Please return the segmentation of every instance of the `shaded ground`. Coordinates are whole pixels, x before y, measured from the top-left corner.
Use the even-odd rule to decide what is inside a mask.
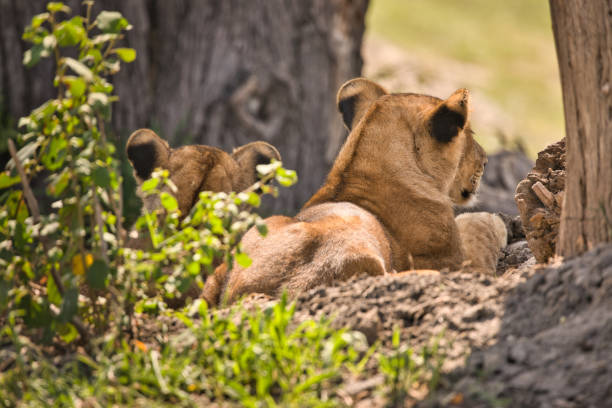
[[[348,327],[363,332],[370,342],[380,340],[382,353],[392,353],[391,339],[394,328],[400,329],[403,342],[418,350],[438,337],[440,349],[446,354],[440,391],[419,405],[430,407],[460,406],[467,407],[519,406],[524,407],[612,407],[612,257],[612,245],[596,249],[581,257],[556,266],[544,267],[535,265],[533,255],[518,266],[505,264],[508,270],[497,278],[462,273],[438,274],[407,274],[377,278],[363,278],[326,288],[313,289],[298,299],[298,318],[328,316],[335,316],[335,327]],[[361,406],[380,406],[384,402],[373,393],[368,393],[368,383],[344,385],[360,392]],[[518,241],[499,263],[512,258],[522,260],[528,251],[525,241]],[[378,374],[377,367],[371,364],[368,369],[372,378]],[[412,406],[416,399],[409,396],[404,405]]]
[[[459,406],[470,407],[498,406],[511,401],[510,406],[533,407],[603,407],[612,405],[612,245],[592,250],[583,256],[557,266],[537,271],[531,278],[519,285],[506,297],[501,327],[494,346],[474,351],[466,367],[455,371],[450,377],[453,385],[436,395],[435,401],[426,406],[447,406],[450,400],[464,400]]]

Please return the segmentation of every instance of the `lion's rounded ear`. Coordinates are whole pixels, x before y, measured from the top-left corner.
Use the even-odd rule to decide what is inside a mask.
[[[145,180],[151,177],[153,170],[158,167],[166,167],[170,152],[170,148],[167,142],[161,138],[153,131],[149,129],[139,129],[132,133],[128,139],[126,146],[126,154],[135,171],[135,175],[141,180]]]
[[[244,180],[246,184],[244,187],[254,184],[258,180],[258,176],[256,166],[262,164],[269,164],[272,159],[281,161],[281,156],[277,149],[269,143],[261,141],[255,141],[234,149],[231,156],[238,164],[243,173]]]
[[[442,143],[447,143],[454,139],[469,121],[469,113],[470,95],[467,89],[461,88],[456,91],[447,99],[439,104],[432,112],[429,117],[429,121],[432,135],[436,140]]]
[[[339,90],[337,96],[337,105],[339,110],[342,115],[343,121],[348,130],[351,131],[363,116],[373,101],[388,93],[383,87],[370,80],[363,78],[355,78],[343,84]]]

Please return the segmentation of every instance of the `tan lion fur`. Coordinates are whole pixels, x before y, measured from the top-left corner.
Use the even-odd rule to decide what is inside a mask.
[[[468,160],[477,145],[469,128],[469,91],[460,88],[446,100],[419,94],[388,94],[379,85],[359,77],[344,84],[338,94],[338,105],[346,125],[351,131],[332,168],[323,187],[307,202],[301,212],[293,218],[277,216],[266,219],[269,232],[265,239],[253,228],[242,239],[243,250],[254,260],[247,269],[236,266],[229,273],[224,263],[206,282],[203,296],[209,303],[230,302],[245,294],[259,292],[274,296],[285,290],[294,295],[317,285],[345,279],[363,272],[374,275],[410,269],[460,269],[464,258],[459,229],[455,221],[450,194],[462,160]],[[474,168],[466,163],[463,170]]]
[[[460,215],[455,218],[461,236],[462,246],[466,262],[463,269],[472,272],[490,274],[494,274],[501,251],[501,248],[505,247],[507,243],[507,230],[505,225],[501,218],[495,214],[483,212],[478,212],[474,213],[465,213]]]
[[[231,155],[218,148],[202,145],[190,145],[172,149],[167,142],[150,129],[138,129],[129,137],[126,147],[126,152],[134,171],[134,175],[138,185],[138,193],[143,200],[144,206],[149,212],[159,208],[159,203],[150,196],[145,196],[140,188],[143,182],[150,177],[155,168],[167,169],[171,180],[178,189],[174,194],[178,202],[179,209],[183,217],[187,215],[197,200],[200,192],[205,191],[221,192],[242,191],[257,181],[256,165],[269,163],[271,159],[282,160],[276,148],[267,143],[259,141],[250,143],[235,149]]]
[[[488,160],[484,149],[471,137],[467,142],[465,153],[460,161],[459,168],[450,189],[449,195],[454,204],[463,207],[474,205],[476,201],[476,195],[486,165]]]

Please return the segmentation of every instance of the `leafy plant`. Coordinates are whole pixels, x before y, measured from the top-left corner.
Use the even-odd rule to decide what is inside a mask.
[[[89,326],[104,321],[109,315],[96,306],[97,296],[89,292],[86,300],[79,298],[82,285],[99,288],[119,262],[118,249],[121,239],[121,205],[118,190],[121,183],[114,158],[115,146],[107,140],[105,125],[110,116],[110,104],[117,99],[112,93],[114,87],[106,78],[119,71],[121,61],[130,62],[136,57],[134,50],[114,46],[131,26],[119,13],[102,12],[93,19],[91,13],[93,2],[86,0],[86,16],[65,17],[71,10],[60,2],[50,2],[46,11],[33,17],[23,36],[33,46],[24,53],[23,63],[31,67],[42,58],[51,57],[55,61],[57,97],[44,103],[18,122],[23,132],[17,139],[22,148],[13,154],[6,171],[0,174],[0,189],[21,183],[22,188],[9,188],[0,195],[0,266],[3,270],[0,286],[4,289],[0,298],[0,310],[14,331],[17,327],[13,323],[22,322],[39,341],[51,342],[57,334],[66,343],[78,338],[87,339],[90,334]],[[36,177],[45,177],[46,192],[54,201],[51,209],[40,209],[28,182]],[[65,49],[74,50],[75,59],[61,54]]]
[[[187,328],[177,332],[166,342],[159,344],[134,341],[135,347],[123,342],[110,353],[102,347],[94,358],[84,354],[78,354],[59,367],[43,359],[37,369],[37,375],[31,378],[28,391],[22,394],[23,402],[36,405],[83,405],[104,406],[113,404],[142,405],[156,401],[188,406],[202,406],[214,402],[221,405],[234,404],[247,407],[284,406],[316,407],[335,406],[340,404],[337,386],[350,367],[363,366],[360,360],[370,358],[367,354],[363,358],[367,345],[363,335],[342,330],[332,330],[326,321],[306,321],[296,327],[291,326],[295,308],[283,299],[272,307],[247,313],[239,306],[224,316],[210,313],[204,301],[197,301],[183,311],[170,313],[182,321]],[[0,377],[0,388],[7,390],[6,398],[12,397],[19,389],[20,378],[14,370],[9,376]]]
[[[418,354],[411,348],[400,342],[400,332],[396,329],[393,334],[392,341],[392,347],[396,350],[388,355],[380,354],[378,358],[381,371],[385,376],[385,382],[389,399],[393,406],[399,405],[403,407],[403,402],[411,390],[420,386],[426,386],[428,391],[435,390],[438,384],[444,357],[438,350],[438,342],[434,341],[431,347],[423,347]]]
[[[36,342],[62,344],[78,340],[87,347],[92,346],[90,339],[110,330],[120,337],[131,332],[132,313],[163,310],[165,300],[182,297],[186,291],[203,283],[202,274],[210,270],[214,259],[224,260],[231,266],[235,261],[245,266],[250,260],[240,251],[239,237],[254,224],[265,233],[261,219],[246,210],[259,205],[260,199],[254,189],[259,188],[265,193],[274,193],[275,189],[264,183],[274,178],[284,185],[296,182],[295,173],[282,168],[280,163],[262,166],[263,180],[247,192],[226,194],[202,193],[190,214],[182,222],[166,173],[147,181],[142,189],[159,197],[161,212],[145,215],[135,223],[137,228],[146,228],[151,244],[147,251],[126,247],[127,233],[123,230],[122,213],[120,163],[116,157],[116,149],[106,132],[112,104],[117,99],[107,78],[119,71],[121,62],[131,62],[136,57],[135,50],[116,46],[131,25],[119,12],[103,11],[92,17],[93,1],[85,1],[86,16],[69,17],[70,9],[61,2],[49,2],[46,12],[34,16],[22,37],[34,45],[24,53],[24,64],[31,67],[42,58],[51,57],[55,61],[57,97],[48,101],[20,120],[19,151],[14,152],[6,170],[0,174],[0,250],[0,315],[4,315],[5,331],[18,336],[24,334]],[[29,184],[33,178],[45,180],[47,194],[54,200],[50,208],[40,208]]]

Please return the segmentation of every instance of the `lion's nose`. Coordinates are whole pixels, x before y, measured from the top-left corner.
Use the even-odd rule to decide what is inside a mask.
[[[466,189],[462,189],[461,194],[463,198],[469,198],[469,197],[471,194],[471,192]]]

